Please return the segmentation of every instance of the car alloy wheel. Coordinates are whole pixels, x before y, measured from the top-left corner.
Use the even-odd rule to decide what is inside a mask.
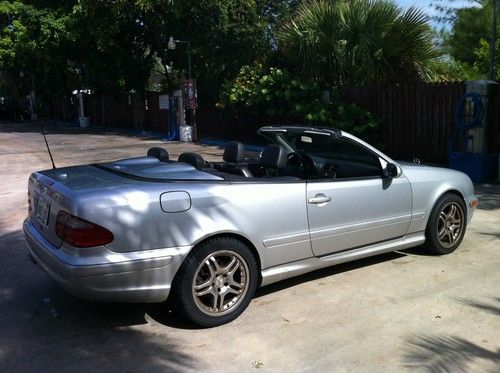
[[[431,212],[426,229],[426,241],[423,247],[430,253],[439,255],[448,254],[454,251],[460,244],[466,231],[466,213],[464,201],[461,197],[453,193],[446,193],[438,199]]]
[[[442,246],[448,248],[453,246],[460,239],[464,224],[464,213],[462,207],[456,202],[450,202],[443,207],[440,212],[437,223],[438,240]]]
[[[173,283],[173,295],[175,307],[181,316],[201,327],[211,327],[221,325],[231,321],[238,317],[247,307],[254,295],[258,284],[258,266],[256,258],[250,248],[244,242],[232,237],[223,236],[211,238],[199,244],[189,253],[181,267]]]
[[[244,298],[249,288],[249,278],[250,274],[248,266],[243,257],[237,253],[229,250],[221,250],[210,254],[201,263],[196,270],[192,285],[192,293],[196,306],[204,313],[211,316],[221,316],[231,312],[235,308],[239,305]]]

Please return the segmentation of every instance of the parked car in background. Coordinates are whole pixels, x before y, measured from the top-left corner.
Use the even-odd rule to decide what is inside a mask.
[[[350,134],[330,128],[279,126],[261,128],[258,132],[273,143],[265,148],[258,159],[245,159],[242,143],[231,142],[227,145],[221,162],[207,162],[197,153],[184,153],[174,162],[163,148],[151,148],[146,156],[104,163],[47,170],[33,173],[29,179],[29,215],[23,224],[30,255],[51,277],[72,294],[87,299],[124,302],[163,302],[169,297],[180,313],[195,324],[206,327],[224,324],[236,318],[248,305],[258,287],[321,268],[373,255],[422,245],[433,254],[449,254],[459,246],[478,201],[471,180],[464,174],[453,170],[398,162]]]

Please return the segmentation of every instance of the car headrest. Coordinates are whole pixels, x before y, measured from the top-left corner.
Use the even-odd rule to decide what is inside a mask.
[[[163,148],[157,147],[151,147],[147,152],[147,156],[154,157],[161,161],[168,161],[169,159],[169,155],[167,150]]]
[[[223,158],[224,161],[234,163],[239,163],[243,161],[244,161],[244,146],[242,143],[235,141],[230,141],[225,147]]]
[[[186,153],[182,153],[179,157],[177,161],[187,163],[199,170],[200,169],[204,167],[205,163],[205,162],[202,157],[198,154],[190,152],[184,152]]]
[[[271,168],[282,169],[286,167],[287,161],[287,150],[283,146],[276,144],[272,144],[267,146],[264,150],[261,155],[261,163],[264,167]]]

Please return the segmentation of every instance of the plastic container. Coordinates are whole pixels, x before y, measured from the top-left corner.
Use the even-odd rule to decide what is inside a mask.
[[[192,142],[193,140],[193,127],[191,126],[179,126],[179,130],[180,136],[179,134],[180,141],[185,142]]]
[[[78,117],[80,127],[83,128],[84,128],[88,127],[90,123],[89,121],[89,117]]]

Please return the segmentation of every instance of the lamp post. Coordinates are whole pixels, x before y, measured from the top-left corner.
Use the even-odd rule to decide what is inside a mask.
[[[85,110],[83,93],[84,91],[89,92],[89,91],[83,89],[82,84],[83,86],[82,79],[82,69],[76,67],[75,71],[79,77],[80,81],[80,88],[74,91],[74,92],[77,96],[79,106],[78,107],[78,124],[83,128],[88,127],[90,123],[89,122],[89,117],[85,115]]]
[[[30,96],[31,96],[30,105],[31,116],[31,120],[37,120],[36,107],[36,100],[35,85],[34,76],[33,72],[25,72],[21,71],[18,76],[22,79],[24,78],[26,74],[30,74],[31,76],[32,92]]]
[[[176,39],[172,36],[171,35],[167,44],[167,48],[171,50],[175,50],[177,42],[178,43],[180,43],[187,44],[188,50],[188,79],[191,79],[192,75],[191,74],[192,71],[191,66],[191,46],[190,41],[180,40]]]
[[[180,40],[176,39],[171,35],[167,44],[167,48],[170,50],[175,50],[177,43],[185,44],[187,45],[188,63],[188,83],[191,88],[190,94],[195,96],[196,94],[194,91],[194,83],[192,77],[192,73],[191,50],[191,45],[190,41],[184,40]],[[195,117],[195,107],[191,107],[191,102],[189,102],[188,107],[190,112],[189,119],[190,124],[193,128],[193,139],[197,141],[197,131]]]
[[[493,0],[493,19],[492,34],[490,44],[490,57],[489,72],[488,76],[490,80],[495,80],[495,64],[496,50],[497,28],[498,5],[498,0]]]

